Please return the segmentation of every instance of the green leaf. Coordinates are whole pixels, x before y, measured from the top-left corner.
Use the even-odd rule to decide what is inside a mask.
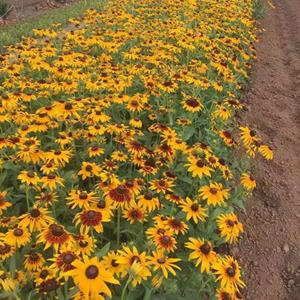
[[[96,254],[99,258],[102,257],[106,255],[110,248],[111,243],[109,242],[101,248]]]

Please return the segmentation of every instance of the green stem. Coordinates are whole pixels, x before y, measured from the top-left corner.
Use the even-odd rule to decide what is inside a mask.
[[[29,191],[27,186],[26,188],[26,199],[28,212],[30,210],[29,195]]]
[[[126,291],[128,286],[131,281],[131,277],[130,275],[122,291],[121,298],[120,300],[125,300],[125,297],[124,299]]]
[[[117,221],[117,245],[118,249],[120,245],[120,228],[121,210],[122,209],[118,208]]]

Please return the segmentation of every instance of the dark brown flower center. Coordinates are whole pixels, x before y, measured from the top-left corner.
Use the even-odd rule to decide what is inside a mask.
[[[56,177],[57,176],[53,173],[49,173],[51,174],[48,174],[47,178],[51,180],[55,179]]]
[[[53,235],[57,237],[59,237],[63,235],[64,234],[64,230],[62,226],[54,224],[52,224],[51,226],[50,224],[50,229]]]
[[[71,110],[73,107],[71,103],[66,103],[65,106],[66,111],[67,110]]]
[[[231,220],[227,220],[227,222],[226,222],[229,227],[233,227],[234,226],[234,222]]]
[[[29,171],[28,173],[27,171],[27,176],[30,178],[34,178],[35,176],[35,175],[33,171]]]
[[[210,193],[214,195],[217,194],[218,190],[215,188],[210,188]]]
[[[106,206],[106,202],[104,200],[100,200],[97,204],[97,207],[101,209],[104,209]]]
[[[87,169],[85,170],[89,172],[92,171],[92,169],[93,169],[91,165],[87,165],[85,169]]]
[[[230,267],[226,269],[226,274],[230,277],[234,277],[236,272],[235,273],[235,269],[232,267]]]
[[[23,230],[20,228],[18,228],[14,230],[13,234],[18,237],[23,235]]]
[[[92,210],[90,210],[86,213],[86,216],[89,220],[93,220],[97,218],[97,214],[98,215],[96,211]]]
[[[200,247],[201,252],[206,255],[210,253],[211,249],[210,245],[206,242]]]
[[[191,99],[186,100],[186,104],[189,106],[190,106],[194,108],[199,106],[199,102],[195,99],[193,98],[189,98]]]
[[[122,195],[126,194],[128,190],[127,190],[126,186],[122,185],[121,185],[117,187],[116,190],[118,194]]]
[[[151,192],[147,192],[144,196],[145,199],[148,200],[152,200],[153,196]]]
[[[40,278],[44,279],[48,276],[49,272],[46,270],[42,270],[40,274]]]
[[[85,192],[83,192],[79,194],[79,199],[82,200],[86,200],[88,197],[87,193]]]
[[[132,188],[134,186],[134,182],[132,181],[128,181],[127,180],[126,185],[128,188]]]
[[[164,264],[166,261],[167,260],[163,257],[159,258],[158,257],[157,262],[160,264]]]
[[[82,248],[84,248],[88,246],[88,242],[86,241],[79,241],[79,246]]]
[[[37,209],[32,209],[30,213],[31,217],[36,218],[40,216],[40,211]]]
[[[98,276],[99,272],[99,271],[98,267],[94,265],[90,265],[89,268],[88,266],[85,272],[86,277],[89,279],[94,279]]]
[[[56,155],[60,155],[62,152],[59,150],[57,150],[53,153]]]
[[[200,168],[204,167],[204,163],[200,160],[198,160],[196,164],[198,168],[199,167]]]
[[[119,264],[116,259],[114,259],[111,261],[111,265],[114,267],[120,266],[119,265]]]
[[[191,210],[195,212],[198,211],[199,205],[196,203],[194,203],[193,205],[192,203]]]
[[[140,257],[138,256],[132,256],[131,260],[130,261],[131,265],[135,263],[141,263]]]
[[[63,255],[63,259],[62,259],[65,264],[71,264],[75,259],[76,258],[75,255],[74,255],[71,253],[65,253],[67,254]]]
[[[171,238],[168,236],[163,236],[161,240],[164,245],[168,245],[171,241]]]
[[[31,254],[30,252],[29,261],[32,263],[37,262],[39,259],[39,255],[37,253],[33,252]]]

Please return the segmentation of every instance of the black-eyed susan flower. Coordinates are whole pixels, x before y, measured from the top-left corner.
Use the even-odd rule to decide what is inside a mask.
[[[183,209],[181,210],[186,213],[186,219],[188,222],[191,218],[196,224],[200,221],[204,222],[207,217],[208,217],[207,213],[207,209],[202,207],[198,202],[197,200],[192,200],[188,197],[187,197],[185,202],[184,202],[179,206]]]
[[[165,255],[163,250],[159,250],[157,251],[152,252],[152,255],[149,260],[150,265],[152,265],[154,271],[161,270],[162,273],[165,278],[168,278],[168,274],[170,273],[174,276],[176,276],[176,273],[174,269],[182,270],[181,269],[181,268],[174,263],[176,263],[182,260],[178,258],[171,258]]]
[[[172,192],[172,188],[174,185],[173,181],[169,179],[165,179],[164,178],[160,179],[155,179],[150,182],[150,189],[156,191],[154,192],[160,193],[160,192],[164,194],[167,192]]]
[[[166,224],[170,229],[172,231],[176,234],[185,234],[188,229],[188,227],[186,223],[179,219],[181,218],[178,217],[169,217],[166,222]]]
[[[44,189],[47,188],[49,188],[51,192],[52,191],[56,189],[58,185],[59,186],[63,186],[64,185],[64,181],[63,178],[62,178],[57,175],[53,173],[49,173],[47,176],[43,176],[40,181],[41,181],[43,190]]]
[[[240,268],[236,260],[230,256],[225,256],[224,258],[222,257],[218,257],[216,261],[212,264],[213,273],[217,276],[216,280],[220,282],[221,288],[227,288],[231,290],[239,290],[239,288],[244,288],[245,284],[241,279]]]
[[[69,196],[66,198],[67,202],[70,206],[73,209],[78,206],[80,208],[88,209],[91,205],[96,203],[97,201],[96,193],[94,192],[87,193],[89,192],[82,190],[72,190],[69,192]]]
[[[88,233],[90,230],[94,230],[98,233],[103,232],[103,222],[108,222],[109,220],[108,216],[106,215],[105,211],[102,211],[95,209],[90,208],[90,209],[85,210],[77,214],[76,215],[74,219],[75,223],[75,225],[80,227],[80,233],[84,235]]]
[[[38,243],[44,244],[44,250],[48,249],[49,247],[53,247],[56,252],[61,248],[65,249],[69,249],[73,246],[74,240],[72,236],[67,232],[63,226],[55,223],[53,223],[43,230],[38,236],[37,244]]]
[[[253,190],[256,186],[256,182],[252,175],[251,174],[243,173],[241,177],[241,182],[244,188],[249,191]]]
[[[188,171],[192,173],[192,177],[196,177],[197,175],[200,179],[204,176],[211,177],[211,172],[214,170],[207,165],[205,163],[202,159],[199,159],[192,156],[188,158],[189,163],[185,164],[186,167],[188,167]]]
[[[157,249],[166,250],[164,251],[170,252],[174,252],[177,247],[177,242],[171,231],[165,231],[164,233],[156,235],[153,240],[153,243],[156,245]]]
[[[149,258],[146,254],[146,252],[143,252],[139,253],[136,247],[132,247],[132,249],[126,246],[123,246],[122,250],[119,250],[120,257],[117,260],[118,263],[123,265],[125,268],[126,272],[125,272],[121,275],[122,277],[126,275],[126,274],[130,274],[131,277],[132,275],[132,285],[135,286],[139,284],[141,284],[142,280],[146,280],[150,275],[151,277],[151,273],[149,269]]]
[[[5,237],[3,241],[10,245],[16,246],[17,248],[23,246],[29,242],[30,240],[31,235],[30,234],[26,228],[21,228],[16,227],[18,228],[11,229],[7,232]]]
[[[113,203],[115,207],[127,207],[133,202],[134,198],[134,193],[127,187],[125,183],[122,183],[118,181],[117,181],[113,183],[112,183],[109,188],[105,191],[105,197]]]
[[[94,146],[93,147],[89,147],[88,149],[88,153],[89,157],[96,157],[100,156],[104,153],[104,149],[100,147]]]
[[[203,105],[200,101],[200,100],[195,97],[187,97],[181,102],[184,109],[189,112],[198,112],[202,110],[203,109]]]
[[[152,192],[148,191],[141,195],[139,195],[137,199],[142,208],[143,208],[149,212],[153,211],[159,207],[160,207],[160,202],[158,198]]]
[[[75,251],[83,255],[85,255],[90,256],[91,254],[94,250],[94,246],[96,242],[95,238],[94,238],[89,235],[80,235],[78,236],[74,236],[74,244],[73,246]]]
[[[196,267],[200,266],[200,271],[203,272],[209,272],[212,264],[216,259],[216,253],[213,249],[212,245],[210,242],[203,239],[199,238],[198,239],[190,237],[188,242],[185,243],[185,247],[193,251],[189,254],[189,260],[196,260],[196,264],[195,262]]]
[[[82,177],[83,181],[84,180],[87,178],[95,176],[100,176],[101,169],[97,164],[90,162],[83,162],[82,165],[81,169],[78,173],[78,175]]]
[[[16,249],[14,245],[5,243],[6,242],[0,241],[0,262],[1,262],[12,256],[15,252]]]
[[[228,199],[229,195],[229,189],[223,187],[222,183],[212,182],[208,185],[207,185],[200,187],[199,191],[202,198],[206,200],[208,205],[216,206],[218,205],[222,205],[225,200]]]
[[[46,228],[50,223],[54,222],[54,219],[49,215],[50,213],[46,208],[42,208],[34,207],[27,213],[23,214],[19,217],[19,227],[25,228],[29,228],[30,233],[31,232],[36,231],[41,231],[39,230]]]
[[[137,222],[143,223],[145,219],[146,215],[145,209],[143,207],[138,201],[138,203],[132,202],[129,207],[128,207],[123,210],[123,218],[130,222],[130,224],[134,224],[132,223]]]
[[[225,238],[226,241],[230,243],[235,243],[239,235],[243,232],[243,225],[240,221],[239,223],[237,216],[233,213],[228,213],[230,214],[224,214],[220,215],[217,219],[217,225],[220,231],[220,235]]]
[[[28,254],[25,254],[24,262],[24,266],[26,270],[31,271],[36,271],[41,268],[42,268],[45,262],[43,255],[36,251],[32,251]]]
[[[256,131],[251,129],[247,127],[242,127],[242,126],[239,128],[241,132],[241,139],[243,142],[245,146],[249,146],[254,143],[259,141],[260,139],[257,135]]]
[[[120,276],[123,272],[124,274],[125,270],[126,266],[123,264],[121,264],[117,261],[120,259],[120,255],[117,252],[113,251],[109,251],[106,256],[105,256],[102,258],[103,266],[109,270],[115,275]]]
[[[37,174],[36,172],[32,171],[21,171],[19,175],[18,174],[18,179],[23,183],[30,186],[37,186],[40,181],[40,179]]]
[[[49,260],[53,262],[49,269],[51,269],[55,271],[55,273],[60,273],[60,276],[65,276],[63,277],[68,278],[68,274],[65,273],[67,272],[74,269],[73,263],[77,258],[78,260],[78,256],[75,252],[68,250],[65,251],[62,251],[59,253],[54,254],[53,258]]]
[[[266,145],[262,145],[258,147],[258,151],[262,154],[262,156],[268,160],[272,160],[273,158],[273,152],[272,148]]]

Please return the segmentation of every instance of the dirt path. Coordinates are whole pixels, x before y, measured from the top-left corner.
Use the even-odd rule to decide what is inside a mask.
[[[250,125],[255,124],[257,130],[266,142],[273,146],[275,154],[274,160],[270,162],[261,160],[257,161],[254,173],[258,183],[258,187],[248,205],[248,215],[244,217],[246,233],[238,248],[233,249],[240,258],[245,270],[247,270],[246,279],[248,287],[245,293],[245,298],[251,300],[300,300],[300,294],[300,131],[300,0],[274,0],[276,9],[272,9],[268,4],[267,14],[261,25],[265,30],[260,37],[260,41],[257,45],[257,61],[254,67],[249,88],[246,93],[245,98],[249,106],[249,111],[242,117],[244,122]]]

